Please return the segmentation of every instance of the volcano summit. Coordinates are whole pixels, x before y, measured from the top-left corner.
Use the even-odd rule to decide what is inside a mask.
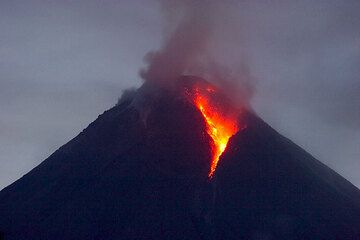
[[[173,89],[164,89],[148,81],[137,90],[123,95],[116,106],[105,112],[76,137],[23,177],[0,192],[0,231],[6,239],[173,239],[360,239],[360,191],[350,183],[289,140],[279,134],[245,106],[235,106],[216,87],[197,77],[182,77]]]

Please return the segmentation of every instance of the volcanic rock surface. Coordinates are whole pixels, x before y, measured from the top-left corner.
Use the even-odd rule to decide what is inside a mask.
[[[145,83],[141,88],[121,99],[117,105],[100,116],[75,138],[63,146],[30,172],[14,183],[0,192],[0,230],[6,239],[181,239],[360,239],[360,191],[346,180],[271,128],[251,111],[243,111],[241,118],[247,127],[233,136],[221,157],[213,178],[209,179],[208,174],[211,162],[212,141],[206,130],[206,125],[200,111],[176,91],[168,91]],[[192,77],[185,81],[198,81]]]

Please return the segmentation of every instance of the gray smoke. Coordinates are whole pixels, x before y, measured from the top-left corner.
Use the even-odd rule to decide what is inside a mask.
[[[232,22],[235,12],[233,12],[237,5],[236,1],[192,1],[188,0],[182,1],[171,0],[169,1],[160,1],[163,15],[163,41],[162,46],[159,50],[150,52],[146,56],[147,68],[142,70],[140,76],[147,81],[152,81],[171,86],[178,77],[182,75],[194,75],[202,77],[212,82],[225,89],[231,96],[237,100],[247,101],[252,95],[253,91],[253,84],[249,69],[244,57],[241,53],[239,45],[240,36],[237,30],[239,27],[239,21]]]

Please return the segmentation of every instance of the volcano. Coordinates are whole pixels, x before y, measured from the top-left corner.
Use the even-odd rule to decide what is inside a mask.
[[[135,91],[124,94],[116,106],[106,111],[77,136],[20,179],[0,192],[0,230],[4,239],[108,239],[306,239],[360,239],[360,191],[349,182],[273,129],[246,106],[234,106],[219,89],[200,78],[187,76],[180,79],[174,88],[168,90],[148,81]]]

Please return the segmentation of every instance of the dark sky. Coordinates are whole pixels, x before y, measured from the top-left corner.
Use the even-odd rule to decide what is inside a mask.
[[[58,148],[74,137],[100,114],[114,105],[124,89],[140,85],[139,69],[144,67],[143,57],[148,51],[160,48],[164,31],[164,14],[157,1],[147,0],[102,0],[47,1],[29,0],[0,0],[0,189],[14,181],[37,165]],[[214,49],[218,52],[217,57],[228,64],[245,62],[250,71],[256,91],[251,101],[256,111],[272,126],[311,153],[317,158],[340,173],[354,184],[360,188],[360,1],[320,1],[270,1],[228,1],[224,12],[214,12],[217,25],[216,43],[222,43]]]

